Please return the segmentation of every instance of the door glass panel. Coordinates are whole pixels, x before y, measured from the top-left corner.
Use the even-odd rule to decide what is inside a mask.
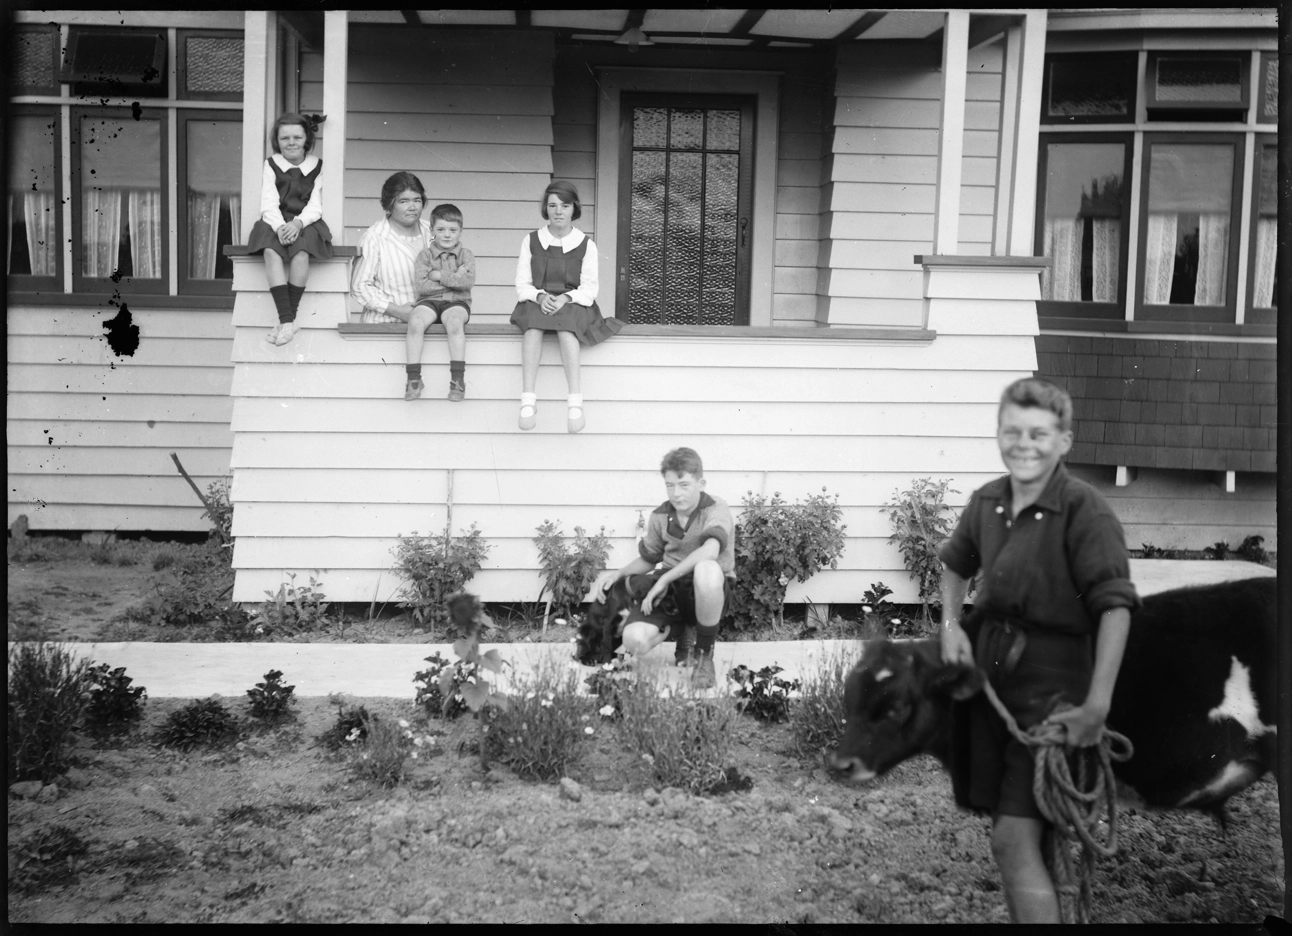
[[[740,142],[740,112],[736,110],[709,110],[707,114],[707,135],[706,148],[710,150],[738,150]]]
[[[706,158],[706,175],[705,184],[707,213],[704,245],[702,324],[730,324],[734,318],[736,297],[736,247],[738,180],[739,157],[735,154],[709,154]]]
[[[675,149],[700,149],[702,140],[704,112],[699,110],[681,109],[673,109],[671,113],[671,147]]]
[[[664,108],[649,108],[643,107],[634,109],[633,120],[633,147],[664,147],[667,141],[668,127],[668,110]]]
[[[653,323],[663,321],[663,310],[660,306],[660,285],[663,280],[664,228],[664,201],[666,184],[665,153],[657,151],[633,153],[633,165],[630,248],[630,285],[628,322]]]

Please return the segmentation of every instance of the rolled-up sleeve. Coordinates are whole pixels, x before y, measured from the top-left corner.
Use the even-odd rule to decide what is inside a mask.
[[[522,241],[519,254],[515,283],[519,302],[532,301],[537,301],[538,291],[533,284],[532,259],[530,247],[530,236],[527,234]]]
[[[964,510],[951,536],[942,545],[939,550],[939,559],[953,572],[965,579],[970,579],[981,567],[982,561],[978,543],[979,538],[978,521],[980,506],[979,495],[975,493]]]
[[[599,291],[598,254],[595,243],[589,238],[582,263],[580,274],[580,285],[567,293],[571,301],[579,305],[590,306],[595,302]]]
[[[653,564],[657,564],[662,561],[664,554],[665,542],[663,534],[663,526],[666,521],[662,515],[652,513],[649,519],[646,533],[639,545],[639,555],[645,560]]]
[[[359,246],[360,253],[352,282],[352,294],[368,311],[385,314],[386,307],[395,301],[381,286],[381,245],[380,241],[371,228],[362,235]]]
[[[702,531],[705,537],[716,539],[721,550],[725,551],[734,538],[734,519],[729,508],[723,504],[715,503],[706,515],[706,524]]]
[[[1129,554],[1126,548],[1123,528],[1109,506],[1101,501],[1086,501],[1075,513],[1067,534],[1066,550],[1073,580],[1090,616],[1097,621],[1106,610],[1122,607],[1134,610],[1142,604],[1130,577]]]

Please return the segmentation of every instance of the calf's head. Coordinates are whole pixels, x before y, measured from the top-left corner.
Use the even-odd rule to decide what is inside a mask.
[[[945,759],[951,700],[968,698],[981,689],[983,677],[976,667],[941,663],[939,643],[935,639],[902,643],[874,642],[845,679],[845,729],[836,750],[826,755],[830,767],[859,782],[881,775],[915,754],[927,752]]]

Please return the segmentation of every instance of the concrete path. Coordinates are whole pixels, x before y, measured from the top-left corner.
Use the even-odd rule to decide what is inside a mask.
[[[445,659],[454,659],[450,646],[429,644],[163,643],[73,643],[67,645],[76,655],[115,667],[124,666],[136,685],[145,686],[151,698],[200,698],[215,694],[240,698],[271,669],[283,670],[285,682],[295,685],[297,697],[321,697],[338,691],[361,697],[414,698],[413,674],[426,667],[424,659],[438,651]],[[723,674],[740,663],[754,670],[777,663],[791,675],[803,675],[832,654],[860,655],[861,641],[811,640],[775,642],[718,642],[714,657],[720,685],[711,694],[723,691]],[[1142,596],[1177,587],[1277,574],[1270,568],[1250,563],[1171,560],[1132,560],[1132,576]],[[571,644],[522,643],[484,646],[497,649],[512,665],[512,675],[530,671],[542,661],[588,674],[594,671],[573,662]],[[672,644],[662,644],[644,658],[643,665],[655,668],[670,685],[680,685],[690,672],[672,667]]]

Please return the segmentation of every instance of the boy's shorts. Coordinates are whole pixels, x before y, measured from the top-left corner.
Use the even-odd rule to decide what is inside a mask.
[[[687,627],[698,627],[695,611],[695,598],[693,576],[689,574],[675,580],[671,583],[677,611],[673,613],[671,607],[666,610],[659,607],[660,602],[656,602],[651,614],[645,615],[638,609],[631,612],[624,625],[636,621],[645,621],[655,625],[664,635],[666,640],[676,641],[681,637]],[[732,596],[732,578],[724,576],[723,595],[723,613],[727,612],[731,606]],[[662,575],[663,571],[649,574],[652,580],[657,581]]]
[[[462,307],[467,313],[467,318],[469,322],[471,311],[470,300],[457,299],[451,300],[420,299],[415,303],[415,307],[423,307],[433,310],[436,314],[436,320],[431,324],[442,324],[442,314],[450,308],[455,307]]]

